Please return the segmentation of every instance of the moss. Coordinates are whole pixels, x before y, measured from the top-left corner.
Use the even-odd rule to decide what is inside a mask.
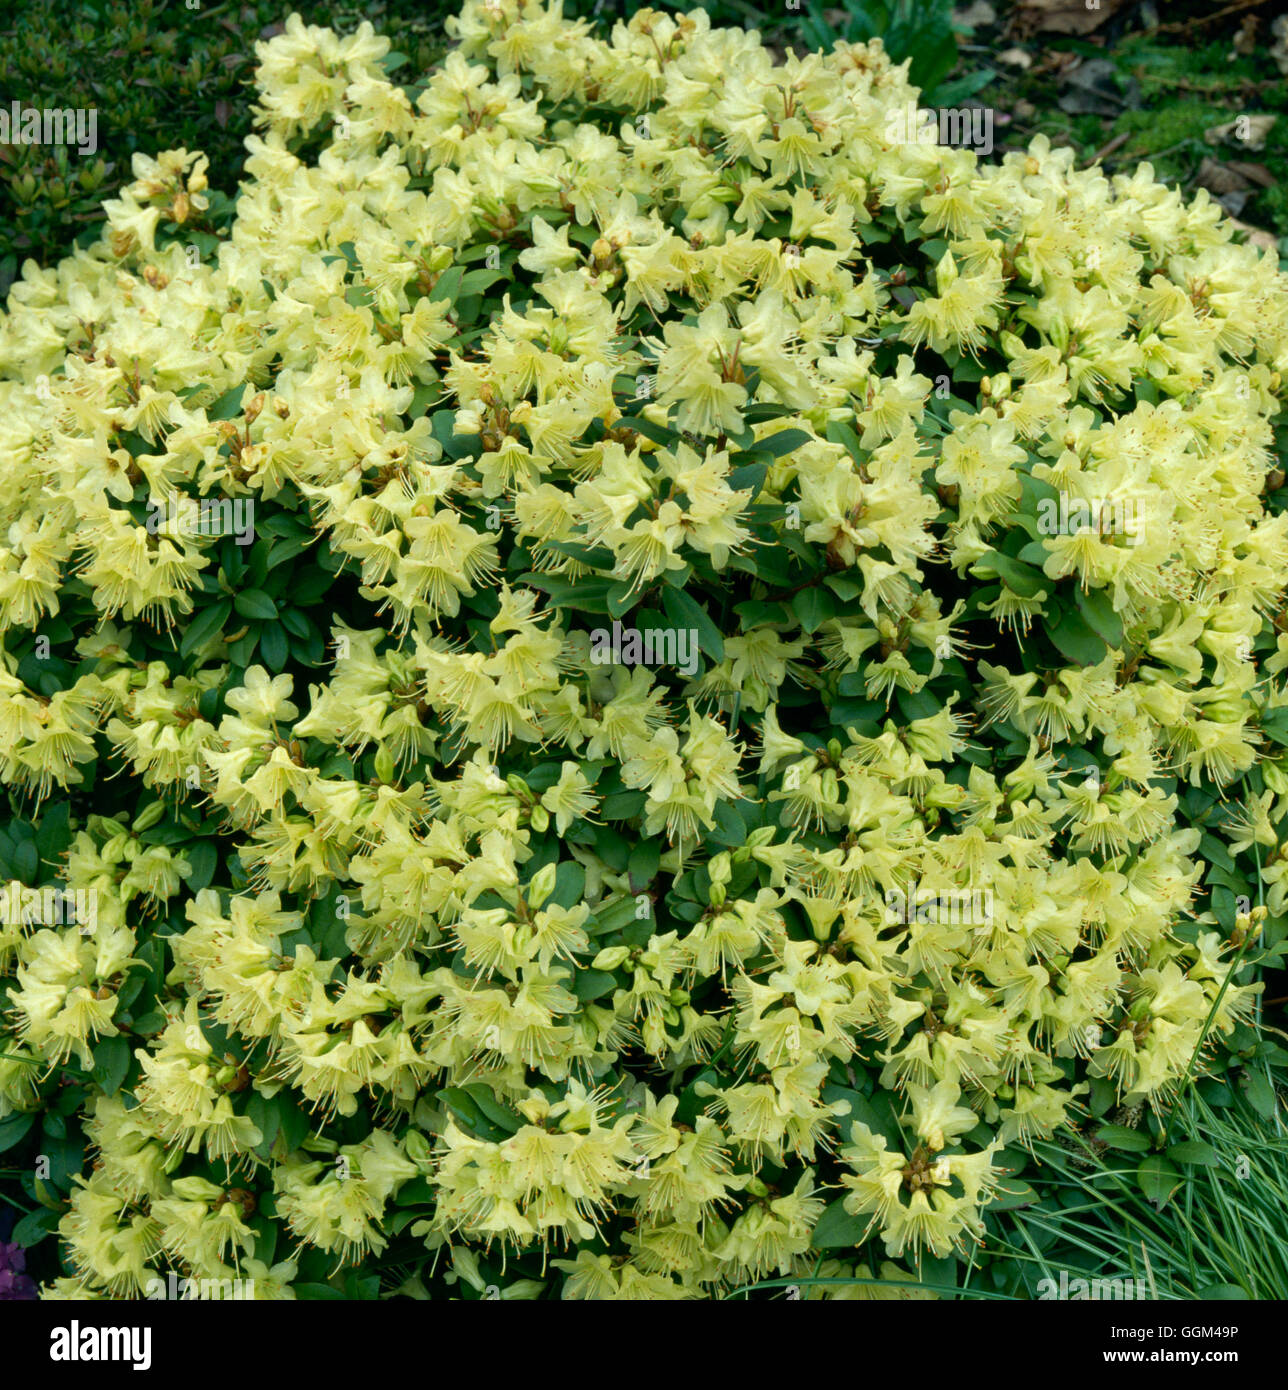
[[[1253,187],[1239,217],[1245,222],[1288,235],[1288,124],[1282,121],[1272,130],[1264,150],[1241,150],[1237,144],[1213,145],[1204,138],[1207,130],[1249,112],[1281,112],[1288,108],[1288,87],[1265,48],[1231,59],[1235,18],[1218,30],[1125,34],[1101,46],[1082,40],[1045,35],[1033,56],[1048,60],[1062,52],[1113,63],[1120,91],[1137,105],[1114,116],[1069,115],[1059,105],[1069,88],[1056,67],[1041,61],[1032,72],[1000,68],[998,79],[978,98],[1008,113],[1025,101],[1034,114],[1014,121],[1008,132],[1008,148],[1021,148],[1033,133],[1042,132],[1055,142],[1072,144],[1088,159],[1120,137],[1128,137],[1103,158],[1106,169],[1112,173],[1149,160],[1160,178],[1193,192],[1203,158],[1263,163],[1277,182],[1273,188]],[[1167,10],[1169,24],[1186,19],[1186,7],[1177,4]],[[1206,11],[1197,10],[1189,18],[1202,18]]]

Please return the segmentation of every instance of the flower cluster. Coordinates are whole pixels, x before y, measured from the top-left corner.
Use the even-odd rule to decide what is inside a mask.
[[[85,1084],[93,1167],[53,1203],[67,1271],[50,1296],[139,1296],[159,1274],[252,1279],[261,1296],[287,1297],[381,1251],[478,1294],[517,1259],[529,1296],[556,1278],[564,1298],[694,1298],[815,1269],[821,1247],[864,1247],[822,1269],[849,1296],[896,1296],[922,1254],[945,1258],[982,1235],[989,1200],[1032,1142],[1118,1103],[1162,1105],[1218,1039],[1252,1019],[1259,987],[1234,969],[1252,918],[1205,894],[1204,856],[1262,853],[1274,914],[1288,902],[1288,766],[1282,611],[1288,536],[1272,421],[1288,360],[1288,280],[1201,195],[1188,204],[1144,170],[1110,179],[1043,141],[997,162],[889,133],[916,94],[877,43],[777,62],[756,35],[644,10],[603,37],[536,0],[466,0],[445,64],[411,90],[391,82],[370,25],[345,39],[299,21],[258,49],[258,135],[226,223],[192,151],[140,158],[100,241],[47,270],[27,263],[0,323],[0,668],[6,729],[0,777],[59,851],[18,855],[8,877],[96,895],[94,925],[4,919],[0,1112],[42,1112],[62,1078]],[[595,628],[696,633],[698,671],[599,658]],[[254,508],[254,544],[174,524],[173,499],[234,499]],[[1130,515],[1127,531],[1049,518]],[[1221,796],[1245,805],[1230,825],[1209,818]]]

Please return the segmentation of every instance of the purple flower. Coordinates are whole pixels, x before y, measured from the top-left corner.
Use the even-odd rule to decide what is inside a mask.
[[[26,1259],[22,1246],[0,1242],[0,1301],[29,1300],[36,1298],[36,1288],[34,1282],[24,1274]]]

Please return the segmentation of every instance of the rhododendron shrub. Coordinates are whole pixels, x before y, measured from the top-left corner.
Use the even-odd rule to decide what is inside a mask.
[[[1288,531],[1274,429],[1288,353],[1288,280],[1201,193],[1190,203],[1142,170],[1110,180],[1043,142],[995,161],[907,136],[916,94],[876,44],[777,62],[754,34],[644,11],[604,36],[537,3],[468,0],[443,67],[408,89],[386,79],[387,42],[291,24],[258,50],[258,126],[236,201],[206,188],[203,157],[184,149],[140,158],[97,243],[46,270],[28,262],[0,323],[4,785],[0,1143],[39,1155],[22,1240],[54,1232],[64,1270],[48,1297],[145,1297],[169,1277],[248,1280],[257,1296],[702,1297],[823,1270],[809,1296],[870,1295],[972,1251],[1034,1141],[1125,1107],[1163,1113],[1183,1083],[1250,1045],[1259,989],[1247,962],[1276,955],[1283,930]]]

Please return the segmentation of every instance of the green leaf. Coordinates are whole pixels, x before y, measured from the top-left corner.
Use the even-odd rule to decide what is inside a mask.
[[[288,633],[298,638],[304,639],[309,637],[313,630],[309,620],[298,608],[285,608],[280,610],[281,623]]]
[[[724,800],[717,800],[713,809],[717,824],[717,829],[709,833],[712,840],[731,849],[741,848],[745,842],[748,830],[740,809],[737,805]],[[745,865],[740,868],[735,868],[729,889],[730,895],[736,897],[756,874],[752,865]],[[746,876],[746,882],[740,882],[740,876]]]
[[[221,600],[201,610],[188,626],[180,645],[180,655],[187,657],[215,637],[222,629],[232,611],[232,602],[226,598]]]
[[[997,1197],[988,1204],[988,1212],[999,1212],[1017,1209],[1032,1205],[1039,1200],[1039,1194],[1027,1183],[1011,1180],[997,1188]]]
[[[632,892],[637,893],[641,892],[651,884],[658,871],[661,849],[660,842],[655,838],[646,838],[639,841],[631,851],[628,863],[628,874]]]
[[[764,486],[768,473],[768,464],[764,462],[756,462],[743,465],[731,470],[726,482],[732,491],[750,493],[754,498]]]
[[[1263,1070],[1248,1068],[1242,1073],[1242,1083],[1248,1102],[1259,1115],[1268,1119],[1274,1116],[1278,1107],[1275,1091]]]
[[[1058,621],[1049,630],[1050,639],[1062,655],[1072,662],[1084,666],[1094,666],[1104,659],[1108,651],[1106,643],[1075,610],[1066,608],[1061,613]]]
[[[780,404],[768,403],[758,403],[749,406],[742,411],[744,419],[750,423],[762,423],[768,420],[782,418],[795,413],[791,408]]]
[[[1136,1153],[1147,1153],[1152,1146],[1149,1137],[1139,1131],[1115,1124],[1108,1123],[1100,1125],[1094,1134],[1095,1139],[1111,1148]]]
[[[844,1197],[832,1201],[820,1217],[811,1238],[812,1247],[818,1250],[856,1247],[862,1243],[869,1227],[871,1218],[866,1215],[852,1215],[844,1210]]]
[[[468,272],[461,278],[461,295],[467,296],[479,294],[497,282],[511,279],[509,272],[499,268],[480,268]]]
[[[1137,1181],[1144,1195],[1160,1210],[1181,1185],[1183,1180],[1180,1172],[1164,1155],[1152,1154],[1144,1159],[1137,1170]]]
[[[437,1189],[423,1177],[416,1177],[402,1185],[394,1198],[394,1205],[401,1208],[422,1205],[432,1205],[437,1195]]]
[[[936,103],[942,108],[952,108],[961,106],[996,79],[996,71],[983,65],[980,69],[938,86],[935,91]]]
[[[627,791],[606,796],[601,805],[601,810],[604,817],[614,821],[630,821],[642,813],[647,797],[643,791]]]
[[[615,975],[605,971],[588,968],[576,971],[571,992],[579,1001],[585,1003],[601,998],[618,986]]]
[[[990,550],[980,557],[971,567],[971,573],[988,577],[990,572],[996,574],[1010,590],[1022,598],[1031,599],[1044,592],[1049,594],[1053,587],[1052,581],[1048,580],[1042,572],[1020,562],[997,550]]]
[[[1090,1082],[1090,1111],[1093,1116],[1098,1118],[1106,1113],[1114,1103],[1116,1099],[1116,1092],[1112,1083],[1103,1077],[1091,1077]]]
[[[889,1098],[885,1093],[877,1092],[869,1099],[856,1090],[829,1083],[823,1090],[822,1099],[830,1105],[842,1099],[850,1104],[849,1115],[839,1117],[837,1123],[844,1140],[849,1142],[852,1126],[855,1122],[864,1124],[873,1134],[885,1137],[891,1153],[904,1153],[905,1140]]]
[[[18,878],[27,886],[35,886],[40,876],[40,856],[34,839],[24,838],[14,848],[12,859]]]
[[[590,841],[597,856],[601,859],[616,873],[624,872],[627,868],[631,846],[625,838],[608,826],[600,824],[591,825],[591,837]]]
[[[847,450],[854,461],[861,462],[866,456],[866,452],[862,448],[859,437],[851,427],[839,421],[829,421],[826,430],[826,437],[829,442],[839,444]]]
[[[272,623],[262,628],[260,634],[260,650],[262,658],[269,670],[275,673],[281,672],[289,656],[289,639],[283,626],[279,623]]]
[[[613,580],[601,578],[587,577],[573,583],[555,576],[549,576],[531,572],[521,575],[519,582],[546,592],[551,607],[567,608],[600,614],[608,614],[608,596],[617,586]]]
[[[194,892],[208,887],[212,881],[219,861],[218,849],[216,843],[210,840],[196,840],[183,847],[183,857],[187,859],[191,867],[187,880],[187,886]]]
[[[461,292],[464,276],[463,267],[454,264],[440,274],[427,297],[432,301],[445,301],[452,304]]]
[[[35,840],[42,861],[52,866],[71,843],[72,835],[70,827],[70,803],[63,801],[54,804],[43,812],[36,831]]]
[[[11,1238],[12,1242],[25,1249],[31,1248],[54,1231],[61,1218],[61,1212],[41,1207],[24,1216],[14,1227]]]
[[[682,590],[666,586],[662,594],[662,608],[671,622],[681,628],[691,628],[697,631],[700,649],[716,663],[724,661],[724,648],[722,634],[705,610],[691,595]]]
[[[131,1059],[131,1051],[128,1041],[122,1036],[102,1039],[93,1050],[93,1076],[105,1095],[112,1096],[118,1092],[128,1071]]]
[[[589,935],[597,936],[606,933],[623,931],[635,921],[635,899],[629,896],[617,899],[596,909],[592,919],[594,926],[587,928]]]
[[[494,1125],[510,1134],[517,1132],[526,1122],[518,1112],[498,1099],[489,1085],[480,1082],[470,1084],[462,1088],[470,1095],[481,1114]]]
[[[278,618],[277,606],[269,595],[258,589],[247,589],[238,594],[234,600],[234,608],[240,616],[259,621],[271,621]]]
[[[24,1138],[35,1122],[35,1114],[21,1112],[15,1112],[0,1120],[0,1154],[14,1147]]]
[[[243,383],[222,394],[206,411],[207,421],[217,421],[230,420],[240,414],[242,398],[247,388],[247,383]]]
[[[310,542],[305,539],[297,537],[285,537],[275,541],[268,551],[266,563],[266,569],[271,570],[285,561],[301,553],[307,549]]]
[[[288,1154],[300,1148],[312,1131],[312,1123],[308,1113],[300,1108],[288,1093],[280,1093],[269,1102],[275,1112],[280,1138]]]
[[[624,416],[616,421],[615,427],[619,429],[629,429],[664,447],[672,446],[680,441],[682,437],[678,431],[666,426],[659,425],[641,416]]]
[[[495,1143],[503,1142],[512,1132],[493,1122],[485,1113],[472,1093],[472,1088],[450,1087],[437,1092],[437,1097],[446,1107],[463,1129],[474,1137]]]
[[[257,1147],[257,1153],[262,1157],[268,1157],[280,1129],[280,1116],[278,1108],[273,1100],[267,1099],[258,1092],[252,1092],[246,1104],[245,1114],[261,1133],[260,1143]]]
[[[814,442],[812,435],[800,429],[793,428],[781,431],[755,442],[748,452],[758,453],[767,452],[775,459],[783,457],[808,444]]]
[[[836,595],[844,601],[852,600],[860,597],[864,591],[864,586],[846,575],[828,575],[824,582]]]
[[[1199,1141],[1186,1141],[1169,1146],[1166,1157],[1179,1163],[1198,1166],[1220,1166],[1221,1157],[1215,1148],[1209,1144]]]
[[[1109,647],[1121,649],[1124,635],[1121,620],[1115,611],[1109,593],[1103,589],[1085,591],[1079,587],[1076,594],[1076,600],[1079,612],[1089,628],[1099,636]]]
[[[804,634],[813,634],[821,624],[834,615],[835,605],[832,594],[816,585],[804,587],[787,601],[788,609],[794,613]]]
[[[575,860],[567,859],[558,864],[555,884],[548,901],[566,909],[571,909],[584,901],[585,891],[585,868]]]
[[[611,569],[615,563],[614,552],[607,546],[596,546],[592,547],[572,542],[554,541],[547,543],[548,548],[569,556],[582,564],[598,569]]]

